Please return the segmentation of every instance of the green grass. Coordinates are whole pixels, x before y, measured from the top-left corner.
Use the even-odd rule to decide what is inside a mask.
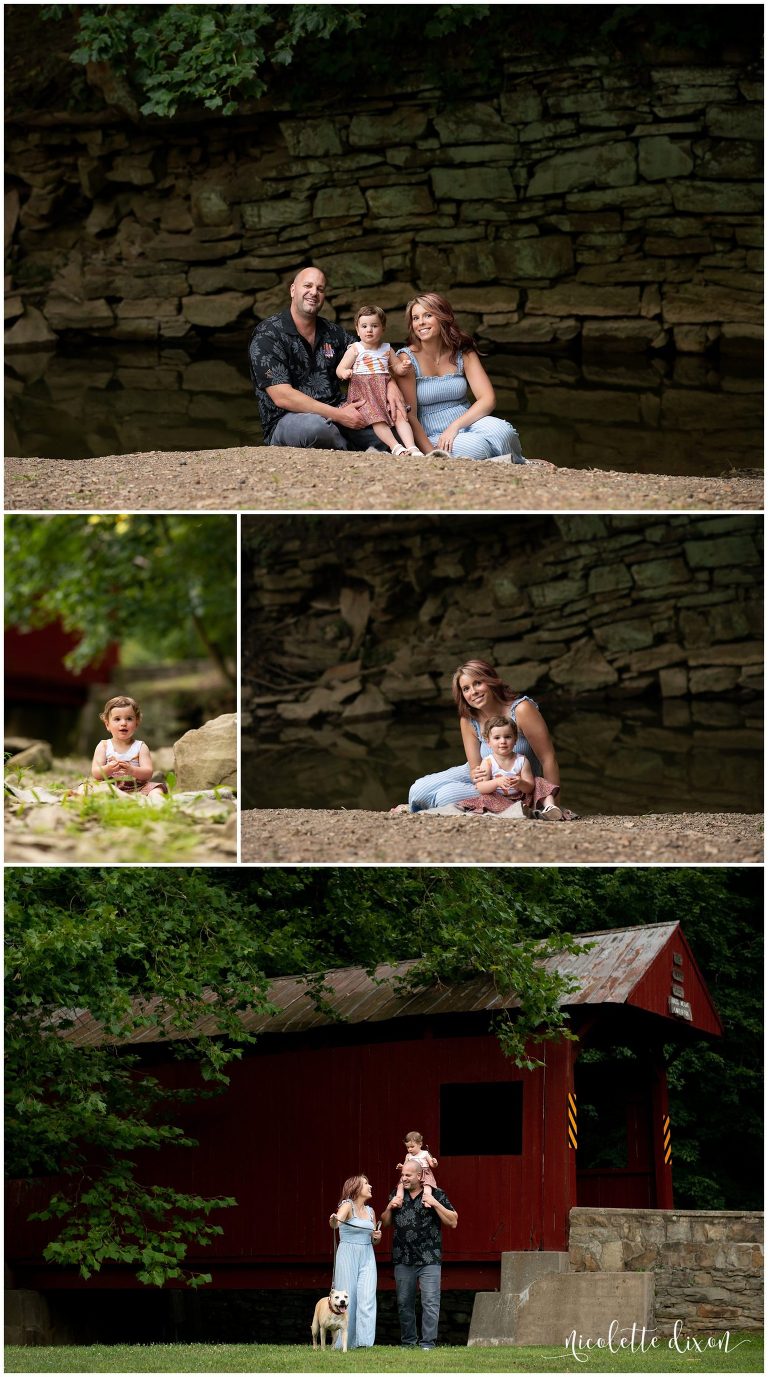
[[[519,1372],[542,1373],[575,1372],[722,1373],[763,1371],[763,1334],[732,1333],[728,1353],[716,1348],[703,1353],[674,1351],[666,1338],[659,1339],[657,1348],[644,1353],[589,1351],[582,1363],[560,1347],[524,1348],[503,1347],[487,1348],[445,1347],[431,1353],[385,1346],[347,1353],[313,1351],[309,1345],[194,1344],[89,1346],[37,1348],[6,1347],[6,1372],[250,1372],[339,1372],[352,1373]]]

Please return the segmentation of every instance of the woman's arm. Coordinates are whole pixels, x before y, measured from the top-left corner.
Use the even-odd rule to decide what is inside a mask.
[[[413,370],[400,377],[399,386],[406,403],[411,409],[408,415],[416,444],[425,453],[431,450],[432,446],[418,418],[417,395],[417,381]]]
[[[472,773],[481,765],[481,755],[480,744],[469,719],[462,717],[460,721],[460,727],[466,758]]]
[[[460,431],[493,412],[495,404],[495,392],[478,354],[472,350],[463,356],[464,375],[476,400],[462,416],[448,426],[439,438],[438,445],[450,452],[453,442]]]
[[[540,711],[533,703],[525,701],[519,704],[516,710],[516,723],[529,742],[541,766],[543,777],[553,784],[560,785],[560,773],[555,750],[548,728]]]
[[[525,757],[518,776],[519,780],[531,789],[534,787],[534,777],[532,767],[530,761]]]
[[[329,1221],[330,1227],[334,1230],[338,1228],[339,1224],[346,1221],[350,1216],[353,1207],[351,1201],[344,1201],[338,1209],[330,1215]]]

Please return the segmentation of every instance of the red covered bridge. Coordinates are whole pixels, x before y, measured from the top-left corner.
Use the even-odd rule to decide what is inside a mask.
[[[489,1028],[489,1015],[507,1004],[487,977],[399,996],[391,982],[412,964],[379,968],[375,982],[358,968],[330,972],[330,1003],[342,1022],[316,1011],[300,978],[277,979],[270,989],[278,1014],[243,1020],[261,1035],[254,1049],[233,1066],[227,1092],[186,1112],[185,1125],[201,1144],[197,1150],[176,1150],[148,1163],[152,1176],[183,1189],[237,1197],[238,1207],[218,1214],[225,1233],[193,1263],[211,1272],[217,1289],[327,1287],[331,1241],[327,1220],[345,1177],[362,1169],[374,1184],[374,1206],[384,1209],[406,1130],[419,1129],[439,1161],[437,1180],[459,1212],[459,1229],[445,1232],[444,1287],[460,1291],[495,1288],[502,1251],[567,1249],[569,1209],[576,1204],[669,1208],[673,1205],[672,1156],[662,1045],[723,1032],[718,1016],[678,922],[583,935],[578,952],[550,958],[547,966],[573,978],[576,988],[562,999],[579,1040],[531,1046],[542,1067],[523,1072],[506,1060]],[[19,1285],[44,1289],[79,1286],[76,1276],[41,1264],[42,1226],[24,1223],[39,1195],[12,1183],[8,1219],[10,1260]],[[136,1036],[154,1073],[175,1084],[189,1084],[190,1068],[171,1059],[158,1027]],[[101,1028],[86,1015],[68,1035],[85,1045],[103,1040]],[[134,1285],[120,1268],[93,1277],[88,1287]],[[388,1268],[383,1267],[379,1285],[392,1285]],[[379,1263],[389,1257],[385,1232]]]

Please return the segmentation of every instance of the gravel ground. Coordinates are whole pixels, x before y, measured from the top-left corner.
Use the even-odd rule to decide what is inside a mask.
[[[712,478],[492,464],[462,459],[396,460],[384,455],[269,447],[246,447],[214,451],[128,454],[79,460],[6,458],[6,510],[133,510],[138,506],[147,510],[516,510],[556,511],[695,510],[762,510],[763,477],[754,470],[739,474],[731,471]]]
[[[506,822],[493,815],[448,817],[425,814],[397,815],[358,810],[275,809],[242,812],[242,860],[247,862],[354,863],[523,863],[730,863],[763,861],[763,818],[761,814],[699,813],[628,816],[596,816],[565,823],[518,820]]]

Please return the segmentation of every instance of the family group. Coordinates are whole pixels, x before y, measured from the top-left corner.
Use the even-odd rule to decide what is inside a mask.
[[[459,327],[449,302],[437,293],[425,293],[407,302],[405,316],[407,344],[396,352],[383,337],[387,318],[382,306],[363,302],[354,316],[357,339],[339,324],[319,315],[326,299],[326,277],[318,267],[300,270],[290,285],[290,307],[259,322],[253,332],[249,349],[250,371],[260,411],[264,443],[269,445],[341,450],[385,449],[398,456],[432,455],[527,464],[514,426],[494,415],[495,393],[473,338]],[[348,382],[347,396],[342,395],[341,381]]]
[[[392,1257],[402,1346],[432,1349],[436,1345],[439,1319],[442,1251],[442,1226],[457,1228],[458,1215],[445,1192],[437,1187],[433,1169],[439,1164],[424,1146],[421,1133],[413,1131],[405,1136],[406,1155],[396,1167],[402,1173],[397,1187],[390,1192],[388,1204],[378,1223],[371,1203],[373,1188],[366,1175],[359,1174],[345,1181],[340,1202],[328,1220],[333,1230],[339,1230],[340,1241],[335,1260],[333,1288],[347,1295],[347,1342],[349,1347],[369,1347],[375,1343],[377,1272],[374,1248],[380,1241],[382,1228],[392,1226]],[[421,1338],[417,1337],[416,1292],[421,1296]]]

